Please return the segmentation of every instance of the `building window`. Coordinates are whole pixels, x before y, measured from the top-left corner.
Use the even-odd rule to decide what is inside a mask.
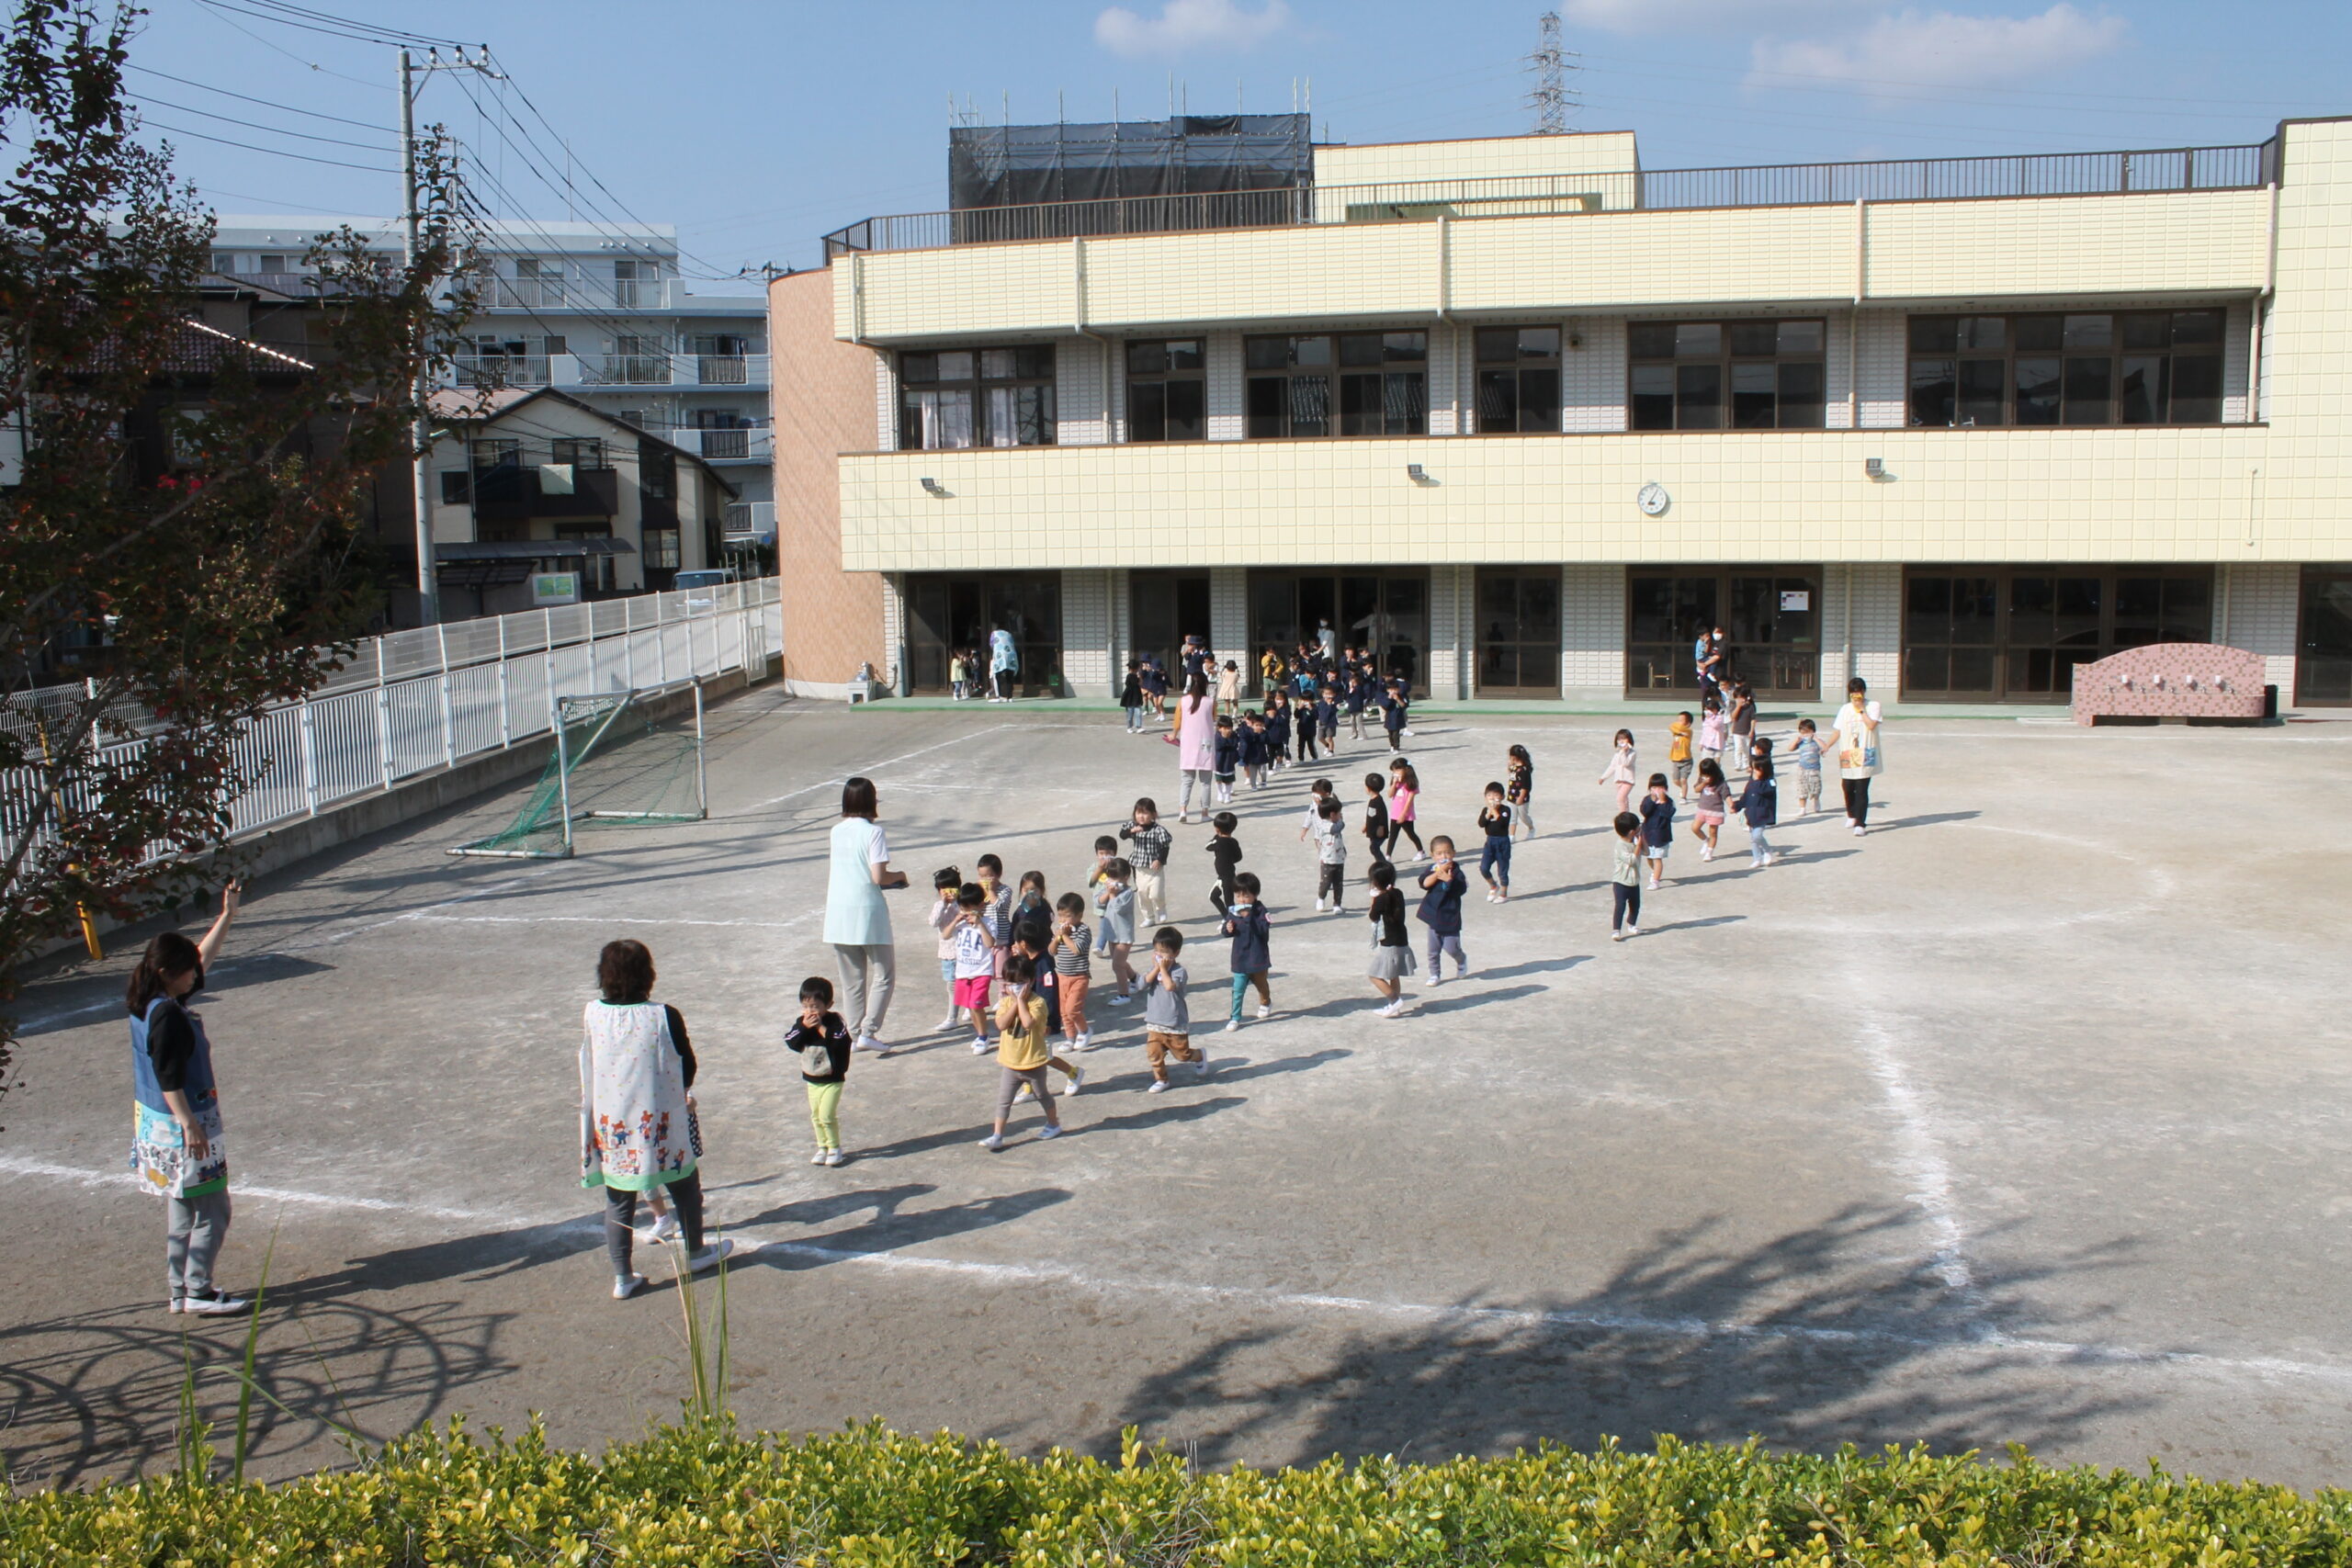
[[[2211,637],[2213,575],[2209,568],[2036,567],[1908,570],[1905,574],[1903,630],[1902,694],[1907,698],[2063,701],[2070,696],[2074,668],[2129,648],[2157,642],[2207,642]]]
[[[1476,332],[1477,432],[1483,434],[1561,431],[1560,330],[1557,326],[1481,328]]]
[[[1414,331],[1251,338],[1246,341],[1247,434],[1253,439],[1426,434],[1426,333]]]
[[[1200,339],[1130,342],[1126,347],[1128,378],[1127,403],[1128,440],[1138,442],[1191,441],[1205,439],[1205,375],[1204,344]]]
[[[521,458],[521,443],[513,439],[477,439],[470,444],[472,468],[477,471],[501,467],[519,466]]]
[[[1826,324],[1821,319],[1714,321],[1639,321],[1629,324],[1630,423],[1634,430],[1702,429],[1818,429],[1824,427]]]
[[[643,531],[643,565],[650,570],[674,570],[680,566],[680,531],[675,528],[650,528]]]
[[[463,468],[440,471],[440,500],[444,505],[469,505],[471,501],[470,473]]]
[[[557,438],[550,441],[550,462],[559,465],[571,465],[580,468],[599,469],[607,467],[602,440],[595,438]]]
[[[899,355],[900,402],[899,446],[903,450],[1053,445],[1056,439],[1055,361],[1052,345],[1025,345],[1017,347],[910,353]]]
[[[676,454],[667,446],[641,441],[639,447],[639,492],[641,499],[674,502],[677,491]]]
[[[2220,423],[2222,416],[2222,355],[2224,317],[2221,310],[1994,316],[1918,316],[1910,319],[1910,424],[1922,427],[2091,425]]]

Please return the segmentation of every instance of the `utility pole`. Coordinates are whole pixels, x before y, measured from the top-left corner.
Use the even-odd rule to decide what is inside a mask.
[[[431,424],[427,400],[432,388],[422,353],[412,390],[416,412],[412,435],[414,451],[412,479],[421,624],[430,626],[440,621],[430,480]],[[461,49],[455,62],[442,62],[435,49],[423,65],[415,62],[406,47],[397,52],[403,189],[404,264],[413,272],[421,243],[422,204],[414,118],[415,76],[435,71],[467,69],[494,78],[499,74],[485,59],[469,59]]]

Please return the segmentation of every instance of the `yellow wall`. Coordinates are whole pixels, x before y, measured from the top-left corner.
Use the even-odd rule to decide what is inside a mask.
[[[1130,566],[1146,550],[1154,566],[1400,562],[1718,560],[2243,561],[2352,558],[2352,486],[2340,451],[2282,463],[2259,427],[2165,429],[1731,433],[1265,442],[894,453],[843,457],[841,468],[843,567],[912,570]],[[1663,517],[1645,517],[1634,497],[1652,479],[1673,496]],[[1892,479],[1870,480],[1863,465],[1882,457]],[[1421,462],[1436,484],[1415,485],[1405,468]],[[952,493],[938,501],[921,488],[927,475]]]
[[[1084,241],[1085,300],[1078,299],[1078,243],[1069,241],[953,247],[865,255],[833,266],[837,334],[890,345],[1069,331],[1077,321],[1102,331],[1427,316],[1446,301],[1455,312],[1550,311],[1826,301],[1851,298],[1866,256],[1868,296],[1886,299],[2256,291],[2267,275],[2268,196],[2261,190],[1871,204],[1860,246],[1853,206],[1721,209],[1454,220],[1445,226],[1446,278],[1441,290],[1439,224],[1432,220],[1097,238]]]

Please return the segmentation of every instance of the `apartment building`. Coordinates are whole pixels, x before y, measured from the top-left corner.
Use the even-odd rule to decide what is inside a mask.
[[[1771,704],[1833,701],[1852,673],[1903,705],[2063,703],[2075,665],[2148,641],[2218,640],[2260,652],[2285,705],[2352,703],[2352,489],[2344,389],[2352,355],[2352,119],[2290,121],[2260,145],[1784,167],[1644,171],[1630,132],[1313,149],[1312,181],[1288,189],[1062,202],[865,220],[831,237],[829,267],[770,285],[777,410],[807,423],[778,455],[789,670],[825,682],[869,660],[906,692],[940,690],[948,651],[1007,625],[1023,644],[1033,688],[1104,695],[1126,658],[1203,630],[1220,652],[1293,645],[1325,617],[1427,694],[1599,705],[1694,695],[1690,644],[1702,626],[1727,629],[1741,674]]]
[[[487,222],[479,236],[480,306],[455,349],[448,382],[464,389],[551,389],[714,466],[735,492],[724,513],[722,538],[729,554],[746,565],[760,557],[774,533],[764,304],[756,291],[716,292],[727,285],[685,279],[674,227],[548,221]],[[346,223],[389,252],[401,247],[400,225],[390,219],[263,216],[220,217],[214,243],[214,274],[282,294],[300,295],[308,285],[302,256],[313,235]],[[387,525],[385,542],[396,547],[400,529]],[[383,499],[405,507],[390,487]]]

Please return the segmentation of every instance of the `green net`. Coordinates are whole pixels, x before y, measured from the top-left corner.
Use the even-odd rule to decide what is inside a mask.
[[[560,700],[560,744],[552,750],[539,780],[511,823],[494,835],[455,848],[451,853],[560,859],[571,853],[572,834],[586,821],[601,827],[647,826],[703,818],[699,736],[693,717],[660,724],[650,719],[628,694]]]

